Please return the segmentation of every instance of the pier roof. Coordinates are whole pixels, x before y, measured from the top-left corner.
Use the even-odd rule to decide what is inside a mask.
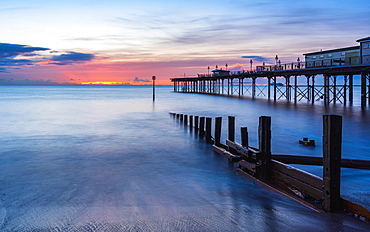
[[[351,46],[353,47],[348,47],[335,49],[329,50],[315,52],[302,54],[305,56],[308,55],[313,55],[325,53],[340,52],[342,51],[355,50],[360,48],[360,46]],[[370,37],[369,38],[370,40]]]
[[[359,39],[355,42],[361,42],[370,41],[370,37],[366,37],[366,38]]]

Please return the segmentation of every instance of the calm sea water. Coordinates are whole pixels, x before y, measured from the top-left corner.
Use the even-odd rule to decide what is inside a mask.
[[[222,140],[226,139],[226,119],[228,115],[236,116],[236,127],[248,126],[251,145],[257,146],[257,127],[258,117],[263,115],[272,116],[273,153],[317,156],[321,156],[322,114],[338,114],[343,116],[343,157],[370,160],[370,148],[369,141],[370,127],[369,110],[361,110],[358,106],[344,107],[340,105],[327,107],[302,103],[296,105],[283,101],[275,103],[264,100],[251,100],[207,95],[174,93],[169,86],[156,87],[156,102],[152,101],[151,86],[0,86],[0,231],[295,231],[299,230],[334,231],[369,231],[368,224],[346,215],[317,213],[293,201],[262,188],[256,183],[238,176],[233,166],[229,165],[225,158],[214,153],[211,147],[198,139],[190,130],[171,118],[168,113],[173,112],[211,117],[223,116]],[[370,207],[369,171],[342,169],[342,197]],[[304,137],[316,140],[317,147],[303,147],[297,142]],[[321,177],[322,167],[298,166]],[[241,139],[238,133],[236,139]]]

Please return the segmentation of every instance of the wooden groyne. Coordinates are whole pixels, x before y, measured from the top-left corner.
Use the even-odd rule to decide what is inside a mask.
[[[323,157],[309,157],[305,156],[273,154],[271,151],[271,117],[263,116],[259,117],[258,134],[258,148],[249,145],[249,136],[247,127],[240,127],[241,143],[235,142],[235,117],[228,116],[228,138],[225,143],[221,143],[221,133],[222,117],[216,117],[214,120],[209,117],[204,117],[174,113],[169,113],[172,117],[190,128],[208,143],[211,143],[214,151],[227,157],[229,161],[235,163],[236,170],[244,177],[251,178],[279,193],[318,211],[333,212],[345,211],[365,220],[370,220],[370,212],[367,208],[344,199],[340,196],[340,179],[341,167],[370,170],[370,161],[362,160],[342,159],[342,117],[337,115],[323,115]],[[323,166],[323,178],[317,176],[289,165],[287,164],[299,164]],[[214,136],[212,136],[212,121],[214,121]],[[190,118],[190,125],[185,118]]]

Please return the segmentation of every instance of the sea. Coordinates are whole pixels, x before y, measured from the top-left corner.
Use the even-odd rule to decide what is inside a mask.
[[[334,114],[343,116],[343,158],[370,160],[370,107],[363,109],[355,101],[355,105],[332,104],[328,108],[319,102],[313,105],[303,101],[296,104],[282,100],[277,101],[188,93],[173,92],[173,86],[156,86],[154,102],[152,86],[0,86],[0,231],[285,231],[370,231],[370,224],[353,216],[342,213],[328,213],[318,212],[265,188],[257,182],[239,175],[234,166],[224,157],[214,152],[211,145],[206,143],[187,126],[170,116],[169,112],[208,117],[223,117],[221,141],[227,138],[227,116],[236,116],[236,128],[248,127],[250,145],[257,147],[257,136],[259,116],[272,116],[272,154],[280,154],[322,157],[323,114]],[[370,171],[342,168],[341,179],[341,197],[370,208]],[[294,165],[299,168],[322,177],[322,167],[314,166]],[[316,147],[306,147],[297,142],[305,137],[316,141]],[[241,141],[238,128],[235,141]]]

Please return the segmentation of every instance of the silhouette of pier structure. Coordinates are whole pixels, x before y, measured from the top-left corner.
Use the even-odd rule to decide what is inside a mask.
[[[305,54],[305,61],[301,62],[298,57],[297,62],[282,64],[276,55],[276,65],[263,65],[252,67],[252,59],[251,62],[251,68],[247,71],[243,71],[233,72],[227,69],[227,63],[225,69],[216,67],[210,75],[208,66],[208,74],[199,74],[195,77],[185,77],[171,79],[175,92],[213,94],[235,96],[248,96],[252,98],[263,98],[272,99],[275,101],[283,99],[296,102],[305,100],[313,104],[317,101],[323,101],[325,105],[340,103],[346,105],[347,103],[352,104],[354,99],[354,76],[360,75],[360,85],[355,85],[361,88],[360,92],[361,106],[364,107],[370,104],[370,37],[362,39],[356,41],[362,45],[352,47],[336,49]],[[284,80],[279,83],[278,78]]]

